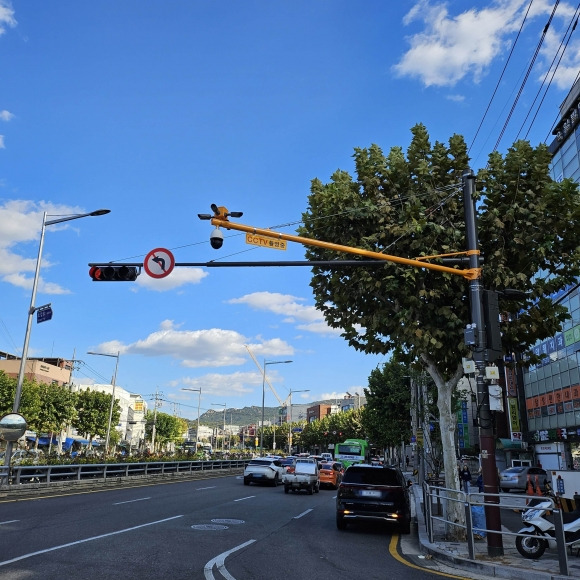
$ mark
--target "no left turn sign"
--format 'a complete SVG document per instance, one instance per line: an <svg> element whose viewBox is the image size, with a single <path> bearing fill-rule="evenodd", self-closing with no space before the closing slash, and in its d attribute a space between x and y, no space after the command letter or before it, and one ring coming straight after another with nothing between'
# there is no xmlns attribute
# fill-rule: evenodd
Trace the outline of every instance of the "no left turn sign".
<svg viewBox="0 0 580 580"><path fill-rule="evenodd" d="M173 254L168 250L164 248L156 248L148 253L144 261L143 268L144 266L145 271L150 277L159 279L168 276L174 268L175 264L175 260Z"/></svg>

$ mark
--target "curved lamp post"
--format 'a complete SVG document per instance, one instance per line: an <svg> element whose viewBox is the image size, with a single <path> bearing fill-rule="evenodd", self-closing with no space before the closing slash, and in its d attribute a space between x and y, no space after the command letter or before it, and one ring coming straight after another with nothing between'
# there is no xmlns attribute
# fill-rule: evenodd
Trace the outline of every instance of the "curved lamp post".
<svg viewBox="0 0 580 580"><path fill-rule="evenodd" d="M37 309L35 306L36 295L40 271L46 226L52 225L81 218L104 215L111 212L107 209L100 209L88 213L78 214L62 217L52 216L56 218L47 220L47 217L52 217L46 212L43 213L43 218L37 259L30 304L24 341L13 407L13 412L18 413L20 403L26 364L33 317ZM4 465L9 466L12 452L12 441L7 443Z"/></svg>
<svg viewBox="0 0 580 580"><path fill-rule="evenodd" d="M264 413L265 407L264 408L265 398L265 389L266 373L266 369L267 365L282 364L292 363L292 360L278 361L268 361L264 360L263 369L262 399L261 419L260 440L260 454L262 457L264 453L263 448L264 417Z"/></svg>
<svg viewBox="0 0 580 580"><path fill-rule="evenodd" d="M87 354L112 357L117 358L116 362L115 369L112 381L112 395L108 419L106 435L105 444L105 457L108 456L109 449L110 433L111 429L112 417L114 407L115 397L116 380L119 361L119 357L120 353L119 351L115 354L92 352L88 351Z"/></svg>
<svg viewBox="0 0 580 580"><path fill-rule="evenodd" d="M292 415L292 394L302 392L310 392L310 389L294 390L290 389L289 398L289 411L288 420L289 426L288 449L288 454L291 455L292 439L291 429Z"/></svg>

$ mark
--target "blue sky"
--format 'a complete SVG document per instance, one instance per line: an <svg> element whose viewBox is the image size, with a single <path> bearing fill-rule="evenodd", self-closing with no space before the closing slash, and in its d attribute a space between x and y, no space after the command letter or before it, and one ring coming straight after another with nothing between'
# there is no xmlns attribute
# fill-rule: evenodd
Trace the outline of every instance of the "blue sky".
<svg viewBox="0 0 580 580"><path fill-rule="evenodd" d="M21 353L43 212L58 216L108 207L110 214L47 227L37 305L52 303L53 319L32 328L29 355L80 359L75 382L108 382L114 372L115 359L86 355L88 350L120 354L117 385L147 397L158 390L188 418L196 417L197 395L179 389L202 387L202 410L261 405L262 377L245 348L247 344L259 361L293 360L292 364L268 365L267 376L283 401L290 389L310 391L292 396L295 404L362 391L372 370L386 359L355 352L335 331L328 328L313 306L309 268L206 269L178 267L169 277L156 281L143 273L135 283L93 283L88 276L88 262L141 261L152 248L171 249L177 262L204 262L210 260L302 260L304 248L290 243L286 253L252 247L237 232L229 232L220 251L209 246L210 225L197 219L212 203L245 213L240 222L293 234L307 205L311 179L327 180L337 168L353 172L352 149L377 144L387 151L394 146L408 146L412 125L424 122L434 142L460 132L471 146L472 169L480 168L495 145L555 2L535 0L489 112L477 132L529 5L528 0L468 1L255 1L139 0L80 2L73 0L0 0L0 351ZM561 1L499 148L503 152L519 134L535 144L548 139L560 105L579 72L580 42L573 35L533 124L534 100L576 7ZM266 391L266 406L278 404L274 394ZM167 402L162 410L172 413L176 408Z"/></svg>

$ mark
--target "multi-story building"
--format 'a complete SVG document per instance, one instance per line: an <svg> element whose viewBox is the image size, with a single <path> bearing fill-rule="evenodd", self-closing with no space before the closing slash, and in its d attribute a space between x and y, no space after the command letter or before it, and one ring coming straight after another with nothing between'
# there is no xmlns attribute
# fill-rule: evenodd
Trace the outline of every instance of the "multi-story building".
<svg viewBox="0 0 580 580"><path fill-rule="evenodd" d="M536 460L546 469L566 469L573 466L573 452L580 442L580 293L578 284L574 284L551 298L567 308L571 316L557 335L534 346L534 353L541 357L541 362L523 371L525 409L520 408L520 412L527 423L526 441L534 446ZM553 156L551 168L552 178L558 182L568 177L580 183L580 82L576 82L560 108L560 119L554 131L556 137L549 147Z"/></svg>
<svg viewBox="0 0 580 580"><path fill-rule="evenodd" d="M340 408L338 405L322 404L317 405L313 406L307 408L307 422L310 423L313 421L319 420L326 416L331 414L338 413Z"/></svg>
<svg viewBox="0 0 580 580"><path fill-rule="evenodd" d="M47 384L65 385L70 383L73 369L73 361L69 359L45 357L40 358L28 357L25 366L24 378L29 380ZM4 371L6 375L13 378L17 378L20 372L21 358L12 354L4 352L0 352L0 371Z"/></svg>

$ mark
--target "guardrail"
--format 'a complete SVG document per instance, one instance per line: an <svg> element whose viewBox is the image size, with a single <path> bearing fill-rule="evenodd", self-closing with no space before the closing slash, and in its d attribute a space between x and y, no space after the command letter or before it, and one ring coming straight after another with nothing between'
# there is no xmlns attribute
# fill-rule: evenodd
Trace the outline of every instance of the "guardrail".
<svg viewBox="0 0 580 580"><path fill-rule="evenodd" d="M507 493L494 494L477 492L470 493L423 483L423 505L426 529L429 540L432 545L436 540L436 533L447 535L448 529L459 528L463 530L466 538L469 560L475 560L475 535L484 536L489 533L515 538L526 536L517 532L512 532L503 527L500 532L486 528L485 515L481 521L474 521L474 514L479 513L473 509L484 511L487 506L507 510L522 512L528 508L528 503L533 497L526 495L515 496ZM554 536L549 539L556 544L557 556L560 574L564 576L569 576L569 570L567 549L578 544L578 539L566 543L562 510L555 500L545 496L541 500L550 500L551 519L554 525ZM462 504L465 515L465 523L450 520L447 516L451 503ZM519 529L527 525L522 522Z"/></svg>
<svg viewBox="0 0 580 580"><path fill-rule="evenodd" d="M68 481L80 481L84 480L103 481L121 478L179 475L185 476L199 472L236 469L245 467L249 460L206 460L202 461L153 461L137 463L118 463L54 465L19 465L10 467L0 466L0 490L9 491L17 486L30 483L53 484Z"/></svg>

